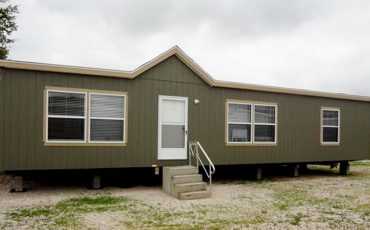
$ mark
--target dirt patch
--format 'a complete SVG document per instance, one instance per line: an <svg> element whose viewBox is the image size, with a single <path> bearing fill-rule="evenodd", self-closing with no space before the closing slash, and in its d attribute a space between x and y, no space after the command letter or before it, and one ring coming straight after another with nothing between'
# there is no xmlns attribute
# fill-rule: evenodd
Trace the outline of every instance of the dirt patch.
<svg viewBox="0 0 370 230"><path fill-rule="evenodd" d="M110 230L127 229L119 222L126 221L131 221L131 219L125 216L123 213L119 212L108 212L104 213L93 213L85 214L81 216L83 222L86 226L87 228L92 229L112 229Z"/></svg>

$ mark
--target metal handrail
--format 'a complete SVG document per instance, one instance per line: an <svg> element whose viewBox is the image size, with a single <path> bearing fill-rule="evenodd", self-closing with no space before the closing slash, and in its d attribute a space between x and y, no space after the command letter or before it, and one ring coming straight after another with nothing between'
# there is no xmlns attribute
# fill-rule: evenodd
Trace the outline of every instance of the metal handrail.
<svg viewBox="0 0 370 230"><path fill-rule="evenodd" d="M215 167L213 163L210 159L208 155L204 149L199 142L200 141L189 141L189 165L192 165L191 161L192 157L194 157L195 156L197 160L196 163L197 168L199 168L199 163L200 163L205 173L209 179L209 183L210 193L212 190L212 174L216 173L215 172ZM202 160L199 155L199 150L200 148L201 152L208 162L208 171L206 168Z"/></svg>

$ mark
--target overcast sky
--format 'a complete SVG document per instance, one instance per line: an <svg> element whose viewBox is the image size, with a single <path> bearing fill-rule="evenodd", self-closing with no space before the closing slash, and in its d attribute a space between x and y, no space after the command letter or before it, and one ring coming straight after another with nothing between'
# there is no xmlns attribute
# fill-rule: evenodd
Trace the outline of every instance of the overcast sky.
<svg viewBox="0 0 370 230"><path fill-rule="evenodd" d="M66 0L62 1L32 0L23 1L11 0L19 5L18 30L13 36L16 40L10 51L10 59L125 70L131 70L177 44L213 77L219 80L337 92L370 96L370 1L366 0L361 1L285 0L202 1L192 0L176 1L172 0L126 1L119 0L109 1L82 1Z"/></svg>

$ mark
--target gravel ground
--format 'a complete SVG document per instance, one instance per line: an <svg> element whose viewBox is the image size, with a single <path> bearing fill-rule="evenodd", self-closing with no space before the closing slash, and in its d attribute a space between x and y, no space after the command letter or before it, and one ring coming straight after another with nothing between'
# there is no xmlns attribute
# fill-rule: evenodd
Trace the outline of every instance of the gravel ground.
<svg viewBox="0 0 370 230"><path fill-rule="evenodd" d="M180 201L162 192L161 187L106 188L98 190L89 190L84 187L49 187L45 185L33 185L32 190L22 193L8 193L9 179L4 176L0 176L0 229L25 229L36 228L47 229L54 228L67 229L72 228L81 229L170 229L174 228L191 229L338 229L370 229L370 161L364 161L351 166L351 176L339 176L336 170L328 170L328 167L318 166L310 167L309 173L302 175L298 178L284 177L269 177L261 181L241 180L216 180L214 184L212 198L199 200ZM45 207L52 209L62 202L72 198L81 197L99 197L102 196L128 198L130 202L122 206L105 209L99 208L93 210L88 208L77 211L69 211L76 207L66 210L60 215L70 216L77 219L75 224L65 223L58 225L58 220L52 226L47 223L57 219L57 215L28 212ZM26 216L24 210L28 211ZM14 218L13 214L19 217Z"/></svg>

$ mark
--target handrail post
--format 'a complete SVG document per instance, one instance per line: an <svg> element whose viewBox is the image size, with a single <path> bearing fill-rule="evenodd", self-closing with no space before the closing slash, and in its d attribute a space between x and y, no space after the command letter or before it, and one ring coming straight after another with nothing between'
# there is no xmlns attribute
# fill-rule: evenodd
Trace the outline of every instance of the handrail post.
<svg viewBox="0 0 370 230"><path fill-rule="evenodd" d="M191 143L189 140L188 149L189 147L188 152L189 162L189 166L191 166L191 151L192 145L191 147Z"/></svg>
<svg viewBox="0 0 370 230"><path fill-rule="evenodd" d="M210 192L212 192L212 179L211 168L211 164L209 164L209 180Z"/></svg>
<svg viewBox="0 0 370 230"><path fill-rule="evenodd" d="M199 154L198 145L196 145L196 152L197 162L196 166L197 164L197 168L199 171Z"/></svg>

